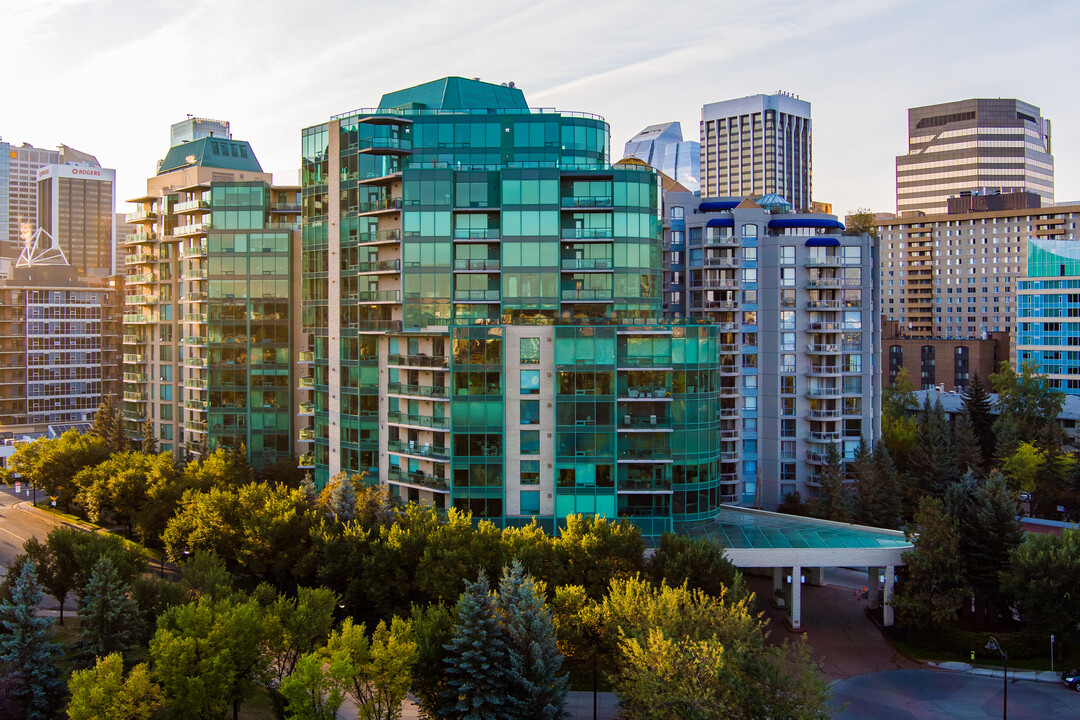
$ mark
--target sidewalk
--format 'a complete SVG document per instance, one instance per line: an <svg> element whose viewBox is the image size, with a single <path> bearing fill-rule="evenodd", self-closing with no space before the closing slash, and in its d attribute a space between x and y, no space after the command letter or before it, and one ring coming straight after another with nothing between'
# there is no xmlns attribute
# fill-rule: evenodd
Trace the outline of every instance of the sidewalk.
<svg viewBox="0 0 1080 720"><path fill-rule="evenodd" d="M960 662L927 662L928 666L938 669L986 677L1003 678L1005 670L992 667L982 667ZM1008 674L1009 678L1014 681L1021 681L1045 683L1061 683L1060 672L1054 671L1010 670Z"/></svg>
<svg viewBox="0 0 1080 720"><path fill-rule="evenodd" d="M566 706L567 717L573 720L593 720L593 692L577 691L571 691ZM597 720L613 720L618 709L618 701L614 693L608 692L599 692L597 696ZM403 703L401 720L419 720L420 716L419 709L410 698ZM348 697L338 711L337 716L338 720L354 720L357 716L357 710Z"/></svg>

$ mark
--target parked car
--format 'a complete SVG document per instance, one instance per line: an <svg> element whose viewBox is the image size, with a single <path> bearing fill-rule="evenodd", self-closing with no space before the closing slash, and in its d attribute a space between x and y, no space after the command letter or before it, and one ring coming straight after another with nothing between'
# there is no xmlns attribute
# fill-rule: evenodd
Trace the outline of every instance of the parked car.
<svg viewBox="0 0 1080 720"><path fill-rule="evenodd" d="M1074 669L1068 671L1062 672L1060 677L1063 683L1070 689L1080 691L1080 669Z"/></svg>

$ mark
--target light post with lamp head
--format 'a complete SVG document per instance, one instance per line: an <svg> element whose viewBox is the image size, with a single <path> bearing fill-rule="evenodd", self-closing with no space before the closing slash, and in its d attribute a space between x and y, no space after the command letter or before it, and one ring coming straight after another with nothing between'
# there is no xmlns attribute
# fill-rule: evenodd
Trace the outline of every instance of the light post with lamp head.
<svg viewBox="0 0 1080 720"><path fill-rule="evenodd" d="M985 648L989 650L997 650L1001 655L1003 659L1004 669L1003 680L1004 678L1003 713L1003 720L1007 720L1007 702L1008 680L1007 652L1001 646L995 637L991 637Z"/></svg>

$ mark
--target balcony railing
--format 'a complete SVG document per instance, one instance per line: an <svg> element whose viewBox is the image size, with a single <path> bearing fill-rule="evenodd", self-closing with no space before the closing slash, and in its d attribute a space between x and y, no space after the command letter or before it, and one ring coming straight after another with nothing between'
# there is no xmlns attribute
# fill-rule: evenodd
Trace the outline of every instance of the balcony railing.
<svg viewBox="0 0 1080 720"><path fill-rule="evenodd" d="M409 442L390 440L388 443L388 450L394 453L411 455L429 458L441 461L450 461L450 452L448 448L440 446L434 446L427 443L421 444L414 442Z"/></svg>
<svg viewBox="0 0 1080 720"><path fill-rule="evenodd" d="M561 207L566 208L612 208L614 199L610 196L568 196L561 198Z"/></svg>
<svg viewBox="0 0 1080 720"><path fill-rule="evenodd" d="M298 437L298 441L303 442L310 442L314 441L315 437L315 429L312 427L299 429Z"/></svg>
<svg viewBox="0 0 1080 720"><path fill-rule="evenodd" d="M201 199L197 199L193 200L187 201L173 205L173 213L182 213L199 210L208 210L210 206L208 201Z"/></svg>
<svg viewBox="0 0 1080 720"><path fill-rule="evenodd" d="M360 203L356 206L356 213L361 214L376 212L395 211L402 209L402 198L398 197L386 198L370 202Z"/></svg>
<svg viewBox="0 0 1080 720"><path fill-rule="evenodd" d="M298 379L298 387L301 389L310 390L315 388L315 379L312 377L302 377Z"/></svg>
<svg viewBox="0 0 1080 720"><path fill-rule="evenodd" d="M356 269L357 273L386 272L395 272L400 271L401 262L398 258L392 260L388 260L373 262L361 262L357 264Z"/></svg>
<svg viewBox="0 0 1080 720"><path fill-rule="evenodd" d="M447 356L432 356L421 354L415 355L387 354L387 364L391 365L415 367L444 368L448 367L449 362Z"/></svg>
<svg viewBox="0 0 1080 720"><path fill-rule="evenodd" d="M609 289L565 289L561 291L561 299L565 301L607 301L613 299L613 292Z"/></svg>
<svg viewBox="0 0 1080 720"><path fill-rule="evenodd" d="M454 269L468 271L496 271L500 270L500 261L496 259L472 260L460 259L454 261Z"/></svg>
<svg viewBox="0 0 1080 720"><path fill-rule="evenodd" d="M613 228L563 228L560 236L564 239L612 239L614 236Z"/></svg>
<svg viewBox="0 0 1080 720"><path fill-rule="evenodd" d="M196 223L188 225L182 225L173 229L172 233L174 237L184 237L207 233L213 226L209 223Z"/></svg>
<svg viewBox="0 0 1080 720"><path fill-rule="evenodd" d="M136 223L140 222L151 221L157 218L157 213L153 210L141 210L126 214L125 219L127 223Z"/></svg>
<svg viewBox="0 0 1080 720"><path fill-rule="evenodd" d="M436 490L449 491L448 481L443 478L426 475L420 472L409 472L391 466L388 470L387 478L389 482L417 485Z"/></svg>
<svg viewBox="0 0 1080 720"><path fill-rule="evenodd" d="M430 416L414 415L397 411L390 411L387 416L389 422L401 425L407 425L421 427L428 427L441 430L447 430L449 427L449 419L445 417L441 418Z"/></svg>
<svg viewBox="0 0 1080 720"><path fill-rule="evenodd" d="M455 228L453 236L454 240L478 240L497 239L501 236L498 228Z"/></svg>
<svg viewBox="0 0 1080 720"><path fill-rule="evenodd" d="M386 290L382 291L358 291L355 296L355 299L361 302L400 302L401 294L401 290Z"/></svg>
<svg viewBox="0 0 1080 720"><path fill-rule="evenodd" d="M500 290L496 289L490 290L454 290L454 300L462 302L499 302L501 295Z"/></svg>
<svg viewBox="0 0 1080 720"><path fill-rule="evenodd" d="M313 415L315 410L314 403L310 402L303 402L298 405L298 415L307 416Z"/></svg>
<svg viewBox="0 0 1080 720"><path fill-rule="evenodd" d="M561 264L561 270L609 270L613 269L613 261L609 258L576 258L572 259L562 259Z"/></svg>
<svg viewBox="0 0 1080 720"><path fill-rule="evenodd" d="M158 258L156 255L143 253L138 253L134 254L131 254L124 256L124 261L126 265L144 264L157 262Z"/></svg>
<svg viewBox="0 0 1080 720"><path fill-rule="evenodd" d="M315 457L314 453L305 453L298 458L298 468L315 468Z"/></svg>
<svg viewBox="0 0 1080 720"><path fill-rule="evenodd" d="M315 353L312 351L300 351L298 354L298 363L307 364L315 362Z"/></svg>
<svg viewBox="0 0 1080 720"><path fill-rule="evenodd" d="M395 382L388 384L388 393L410 396L437 398L449 398L449 389L444 386L429 386L404 384Z"/></svg>

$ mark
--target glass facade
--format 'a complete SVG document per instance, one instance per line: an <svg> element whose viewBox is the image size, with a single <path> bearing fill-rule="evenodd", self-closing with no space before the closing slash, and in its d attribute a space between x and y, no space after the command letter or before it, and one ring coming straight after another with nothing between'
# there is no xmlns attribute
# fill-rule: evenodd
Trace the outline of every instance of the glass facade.
<svg viewBox="0 0 1080 720"><path fill-rule="evenodd" d="M1074 241L1028 240L1028 279L1017 282L1017 317L1015 337L1015 366L1028 361L1035 363L1037 373L1048 375L1047 384L1071 395L1080 395L1080 251Z"/></svg>

